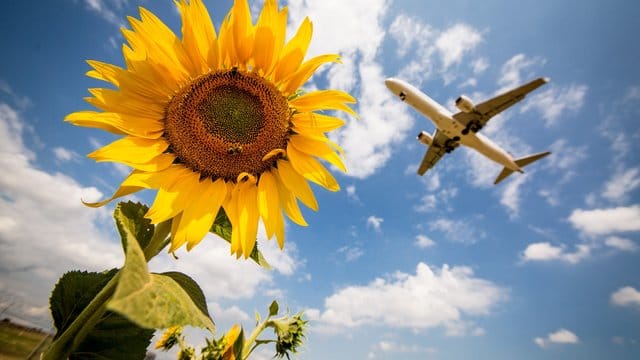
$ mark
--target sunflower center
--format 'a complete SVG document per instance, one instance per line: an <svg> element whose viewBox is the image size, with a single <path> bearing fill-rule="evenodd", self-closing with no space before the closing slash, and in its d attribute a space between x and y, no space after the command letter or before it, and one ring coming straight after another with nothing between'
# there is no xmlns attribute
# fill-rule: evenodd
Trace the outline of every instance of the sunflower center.
<svg viewBox="0 0 640 360"><path fill-rule="evenodd" d="M277 159L271 157L263 161L264 156L276 149L285 149L287 144L290 113L287 100L273 84L256 74L233 69L206 74L196 79L174 96L167 107L165 119L166 137L171 145L170 149L174 152L181 163L206 177L222 178L228 181L235 181L238 175L243 172L258 175L272 167Z"/></svg>

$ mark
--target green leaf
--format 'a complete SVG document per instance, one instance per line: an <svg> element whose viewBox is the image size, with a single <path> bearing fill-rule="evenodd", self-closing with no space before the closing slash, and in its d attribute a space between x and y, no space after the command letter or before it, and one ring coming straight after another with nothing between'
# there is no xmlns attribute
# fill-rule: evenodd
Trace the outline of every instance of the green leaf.
<svg viewBox="0 0 640 360"><path fill-rule="evenodd" d="M207 312L202 293L193 280L184 275L173 275L153 274L149 273L144 254L136 241L127 241L125 265L121 271L120 279L114 294L107 304L108 309L117 312L142 327L149 328L166 328L177 325L200 327L207 328L214 331L214 324ZM132 235L130 229L125 228L124 235L129 239ZM180 284L185 284L186 289ZM177 282L174 277L179 279Z"/></svg>
<svg viewBox="0 0 640 360"><path fill-rule="evenodd" d="M242 359L244 354L243 353L244 345L245 341L244 334L244 330L241 328L240 332L238 336L233 345L233 352L236 360L237 359Z"/></svg>
<svg viewBox="0 0 640 360"><path fill-rule="evenodd" d="M277 301L274 300L271 304L269 308L269 316L273 316L277 315L279 310L279 306L277 302Z"/></svg>
<svg viewBox="0 0 640 360"><path fill-rule="evenodd" d="M148 207L140 203L134 203L130 201L128 202L120 202L117 206L114 212L114 218L121 237L123 249L126 251L127 241L136 239L141 248L145 249L149 243L154 233L154 226L151 224L149 219L144 218L144 215L148 212Z"/></svg>
<svg viewBox="0 0 640 360"><path fill-rule="evenodd" d="M258 248L258 243L256 242L252 251L250 255L250 258L259 265L264 268L268 270L272 270L270 265L266 260Z"/></svg>
<svg viewBox="0 0 640 360"><path fill-rule="evenodd" d="M232 227L231 223L226 213L221 207L210 230L213 233L219 236L231 244ZM269 270L272 268L259 250L257 240L251 253L250 258L260 266L265 268Z"/></svg>
<svg viewBox="0 0 640 360"><path fill-rule="evenodd" d="M232 227L231 223L226 213L222 207L221 207L218 212L215 220L210 230L213 233L219 236L231 244Z"/></svg>
<svg viewBox="0 0 640 360"><path fill-rule="evenodd" d="M128 358L144 358L146 351L155 330L142 329L121 316L107 311L105 314L86 337L70 355L70 359L105 359ZM74 271L64 274L60 279L54 289L50 299L51 311L57 331L55 338L59 337L113 276L117 273L117 269L99 273L93 273Z"/></svg>
<svg viewBox="0 0 640 360"><path fill-rule="evenodd" d="M185 274L178 272L166 272L159 275L166 276L174 280L189 296L196 307L204 314L208 316L209 313L207 305L205 296L200 287L192 278Z"/></svg>

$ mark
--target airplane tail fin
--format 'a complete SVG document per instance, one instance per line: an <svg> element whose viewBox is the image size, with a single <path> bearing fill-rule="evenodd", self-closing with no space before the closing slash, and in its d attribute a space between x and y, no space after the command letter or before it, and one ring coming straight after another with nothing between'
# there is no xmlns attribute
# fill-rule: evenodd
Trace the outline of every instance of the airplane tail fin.
<svg viewBox="0 0 640 360"><path fill-rule="evenodd" d="M517 159L514 161L518 166L518 167L522 168L540 159L545 157L551 153L547 151L548 152L544 152L524 157ZM498 184L514 172L515 171L505 167L500 173L494 182L494 184Z"/></svg>

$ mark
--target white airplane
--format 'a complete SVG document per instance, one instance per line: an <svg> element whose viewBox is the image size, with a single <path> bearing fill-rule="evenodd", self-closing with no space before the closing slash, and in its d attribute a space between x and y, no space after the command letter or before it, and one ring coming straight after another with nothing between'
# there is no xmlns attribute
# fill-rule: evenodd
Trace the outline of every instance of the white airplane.
<svg viewBox="0 0 640 360"><path fill-rule="evenodd" d="M515 171L523 173L523 167L540 159L550 154L550 152L544 152L515 159L508 153L489 139L478 132L491 118L524 98L527 94L548 82L548 78L539 78L521 86L476 105L467 97L463 95L458 98L455 103L460 112L453 114L421 91L400 79L390 78L384 81L390 91L432 121L437 128L432 136L423 130L417 137L420 142L429 147L418 169L418 174L422 175L436 164L445 153L449 153L461 144L471 148L504 167L502 171L495 180L494 184L498 184Z"/></svg>

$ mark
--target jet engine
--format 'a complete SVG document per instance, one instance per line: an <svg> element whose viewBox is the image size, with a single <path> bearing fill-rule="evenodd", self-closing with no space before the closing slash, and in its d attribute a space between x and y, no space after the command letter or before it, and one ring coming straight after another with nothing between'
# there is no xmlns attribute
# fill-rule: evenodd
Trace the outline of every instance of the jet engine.
<svg viewBox="0 0 640 360"><path fill-rule="evenodd" d="M423 144L428 146L432 144L433 139L431 135L424 131L422 131L418 134L417 139Z"/></svg>
<svg viewBox="0 0 640 360"><path fill-rule="evenodd" d="M465 95L461 95L455 102L456 107L462 111L466 113L470 113L475 111L475 106L471 100L467 97Z"/></svg>

